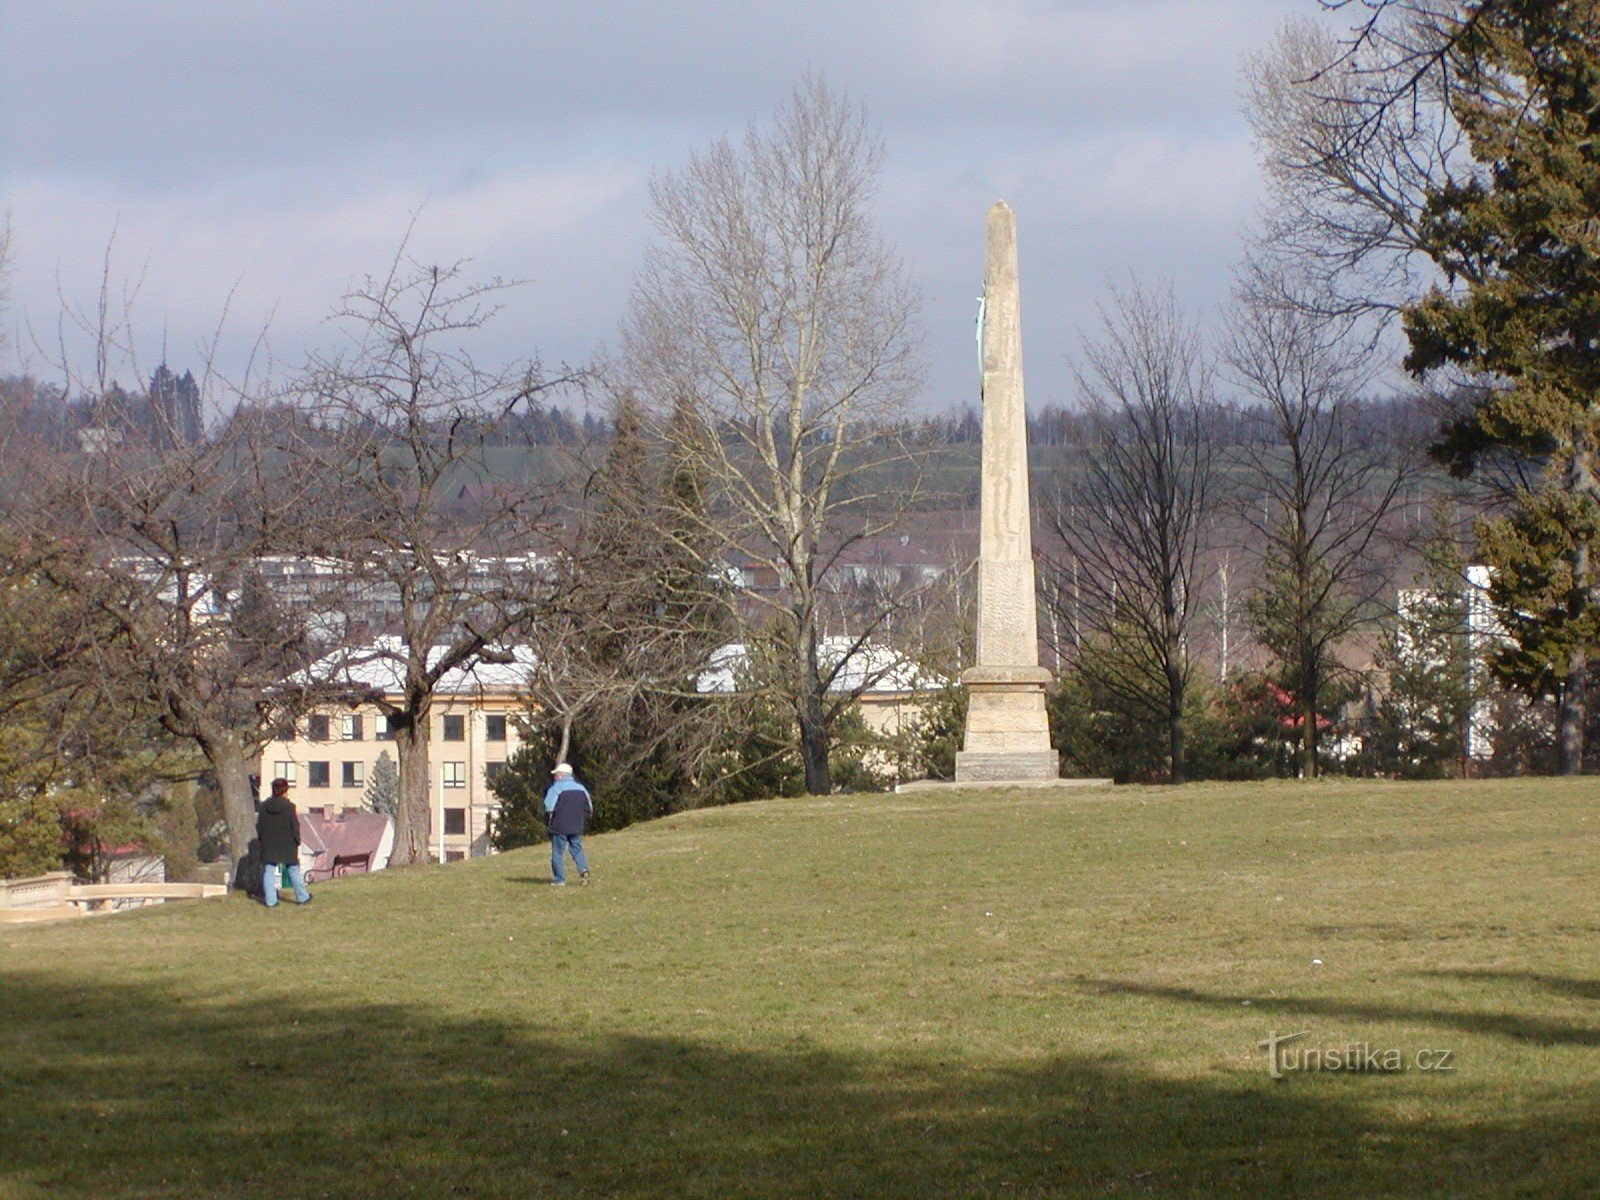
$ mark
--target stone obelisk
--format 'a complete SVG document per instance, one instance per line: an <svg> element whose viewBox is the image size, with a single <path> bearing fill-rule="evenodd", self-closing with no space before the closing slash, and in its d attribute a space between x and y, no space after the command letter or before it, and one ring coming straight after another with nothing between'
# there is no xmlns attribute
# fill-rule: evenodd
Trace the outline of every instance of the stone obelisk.
<svg viewBox="0 0 1600 1200"><path fill-rule="evenodd" d="M1058 759L1050 744L1044 695L1051 673L1038 665L1035 581L1031 542L1030 499L1020 329L1020 305L1014 213L1002 200L990 208L987 219L987 261L981 329L983 419L980 500L981 532L978 564L976 665L962 674L970 697L963 749L956 755L957 782L1054 779L1059 775Z"/></svg>

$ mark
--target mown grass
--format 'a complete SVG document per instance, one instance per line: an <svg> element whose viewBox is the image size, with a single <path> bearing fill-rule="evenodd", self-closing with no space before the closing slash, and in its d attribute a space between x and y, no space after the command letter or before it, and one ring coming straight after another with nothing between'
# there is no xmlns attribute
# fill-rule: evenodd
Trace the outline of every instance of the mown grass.
<svg viewBox="0 0 1600 1200"><path fill-rule="evenodd" d="M590 840L595 885L552 890L541 850L323 885L313 907L269 912L238 898L51 928L0 928L0 1194L9 1197L375 1196L860 1197L1184 1196L1433 1197L1592 1196L1600 1189L1599 813L1592 779L1459 785L1250 785L786 801L701 812ZM1406 1071L1267 1074L1262 1038L1305 1029L1304 1046L1397 1048ZM1414 1069L1421 1050L1450 1050L1452 1071Z"/></svg>

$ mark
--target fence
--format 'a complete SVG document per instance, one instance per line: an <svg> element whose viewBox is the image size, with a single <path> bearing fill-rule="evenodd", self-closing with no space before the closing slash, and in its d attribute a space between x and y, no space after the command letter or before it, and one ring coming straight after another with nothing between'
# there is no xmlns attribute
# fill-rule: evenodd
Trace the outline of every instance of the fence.
<svg viewBox="0 0 1600 1200"><path fill-rule="evenodd" d="M12 880L0 880L0 924L44 921L104 914L171 900L212 898L225 895L227 889L223 885L191 883L137 883L85 884L77 882L69 872L53 872L41 876Z"/></svg>

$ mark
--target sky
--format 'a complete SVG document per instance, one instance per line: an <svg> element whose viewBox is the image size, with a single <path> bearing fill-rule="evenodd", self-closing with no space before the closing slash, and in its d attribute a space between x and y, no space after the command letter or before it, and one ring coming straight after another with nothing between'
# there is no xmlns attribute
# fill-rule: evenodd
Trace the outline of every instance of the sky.
<svg viewBox="0 0 1600 1200"><path fill-rule="evenodd" d="M1074 401L1072 360L1115 284L1168 284L1197 318L1219 313L1263 188L1240 103L1242 55L1263 49L1285 18L1318 15L1318 0L595 0L584 1L297 0L0 0L0 208L10 215L13 258L0 369L52 375L63 339L62 304L92 314L104 276L133 330L122 381L134 384L160 361L198 373L209 346L224 377L282 375L340 338L328 315L362 276L383 274L400 246L423 263L467 261L467 277L520 280L472 350L487 362L537 355L548 366L583 363L616 340L634 274L648 238L647 183L713 142L766 118L808 70L863 105L887 152L873 217L921 290L928 407L936 410L977 400L973 323L983 275L985 210L1002 198L1017 212L1026 384L1030 406ZM86 346L67 326L68 357L81 360Z"/></svg>

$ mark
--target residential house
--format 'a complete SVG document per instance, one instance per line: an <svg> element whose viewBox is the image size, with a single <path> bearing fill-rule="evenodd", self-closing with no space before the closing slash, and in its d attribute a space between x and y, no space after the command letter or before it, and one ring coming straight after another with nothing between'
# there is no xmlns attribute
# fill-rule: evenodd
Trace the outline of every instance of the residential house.
<svg viewBox="0 0 1600 1200"><path fill-rule="evenodd" d="M314 838L321 849L305 873L306 880L313 882L345 874L368 873L384 869L392 852L394 839L394 821L389 815L332 803L304 811L301 818L303 840L308 842Z"/></svg>
<svg viewBox="0 0 1600 1200"><path fill-rule="evenodd" d="M848 637L834 636L821 639L818 654L825 668L850 655L831 683L830 693L847 693L860 688L858 707L869 729L882 736L897 736L920 715L921 706L927 695L948 686L948 681L923 669L899 651L869 641L850 653L854 640ZM710 655L707 667L697 679L697 691L708 693L735 693L748 653L745 643L733 642L720 647Z"/></svg>

